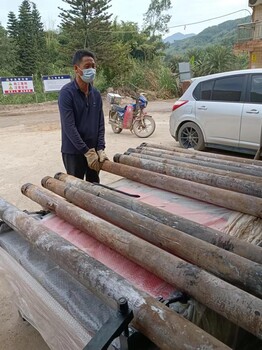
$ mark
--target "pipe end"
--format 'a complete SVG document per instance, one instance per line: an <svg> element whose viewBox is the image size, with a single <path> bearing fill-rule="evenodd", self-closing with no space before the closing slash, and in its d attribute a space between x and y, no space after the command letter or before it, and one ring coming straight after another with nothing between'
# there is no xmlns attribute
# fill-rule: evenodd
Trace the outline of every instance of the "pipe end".
<svg viewBox="0 0 262 350"><path fill-rule="evenodd" d="M55 174L54 177L55 179L60 180L60 177L65 174L63 172L59 172Z"/></svg>
<svg viewBox="0 0 262 350"><path fill-rule="evenodd" d="M32 184L31 183L28 183L24 184L21 188L21 190L22 194L26 194L27 191Z"/></svg>
<svg viewBox="0 0 262 350"><path fill-rule="evenodd" d="M113 158L114 162L119 163L120 161L121 154L120 153L116 153L118 154L115 154Z"/></svg>
<svg viewBox="0 0 262 350"><path fill-rule="evenodd" d="M125 152L128 153L135 153L136 151L136 149L134 148L127 148L129 149Z"/></svg>
<svg viewBox="0 0 262 350"><path fill-rule="evenodd" d="M144 142L142 143L141 143L140 147L139 145L140 148L147 147L148 143Z"/></svg>
<svg viewBox="0 0 262 350"><path fill-rule="evenodd" d="M41 183L42 187L46 188L47 182L50 178L51 179L53 178L49 176L44 177L41 181Z"/></svg>

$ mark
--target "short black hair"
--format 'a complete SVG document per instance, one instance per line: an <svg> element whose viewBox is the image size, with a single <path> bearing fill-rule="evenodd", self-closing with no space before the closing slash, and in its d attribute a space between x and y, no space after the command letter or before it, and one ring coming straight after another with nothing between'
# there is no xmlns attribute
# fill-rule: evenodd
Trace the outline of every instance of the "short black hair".
<svg viewBox="0 0 262 350"><path fill-rule="evenodd" d="M77 51L76 51L73 57L73 62L72 60L73 65L78 65L81 61L83 58L84 57L92 57L95 61L95 55L91 51L85 50L79 50Z"/></svg>

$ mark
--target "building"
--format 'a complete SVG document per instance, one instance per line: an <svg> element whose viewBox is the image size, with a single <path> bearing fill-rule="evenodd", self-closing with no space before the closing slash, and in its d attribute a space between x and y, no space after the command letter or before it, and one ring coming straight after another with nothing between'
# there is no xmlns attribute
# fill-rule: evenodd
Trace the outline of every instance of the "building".
<svg viewBox="0 0 262 350"><path fill-rule="evenodd" d="M262 68L262 0L249 0L249 5L252 9L252 16L251 23L243 24L238 26L238 40L234 47L234 52L242 52L244 51L249 53L249 68Z"/></svg>

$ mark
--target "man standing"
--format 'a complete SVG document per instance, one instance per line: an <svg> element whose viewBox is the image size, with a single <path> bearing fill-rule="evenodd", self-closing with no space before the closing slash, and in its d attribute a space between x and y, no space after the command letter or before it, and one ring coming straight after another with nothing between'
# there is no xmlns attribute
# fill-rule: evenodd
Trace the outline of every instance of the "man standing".
<svg viewBox="0 0 262 350"><path fill-rule="evenodd" d="M103 162L108 159L104 151L105 145L105 137L104 116L102 106L102 101L100 93L93 87L93 83L96 73L95 57L93 53L86 50L78 50L73 57L73 62L75 74L75 80L67 84L61 89L58 102L60 113L62 136L62 145L61 149L64 166L68 174L83 179L90 182L99 182L99 171Z"/></svg>

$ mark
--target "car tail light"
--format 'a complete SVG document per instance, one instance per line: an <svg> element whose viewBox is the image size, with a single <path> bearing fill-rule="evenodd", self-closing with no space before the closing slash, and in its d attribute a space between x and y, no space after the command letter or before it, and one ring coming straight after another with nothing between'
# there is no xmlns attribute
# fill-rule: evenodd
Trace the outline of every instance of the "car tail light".
<svg viewBox="0 0 262 350"><path fill-rule="evenodd" d="M172 111L174 111L180 107L188 102L188 100L180 100L176 101L172 109Z"/></svg>

